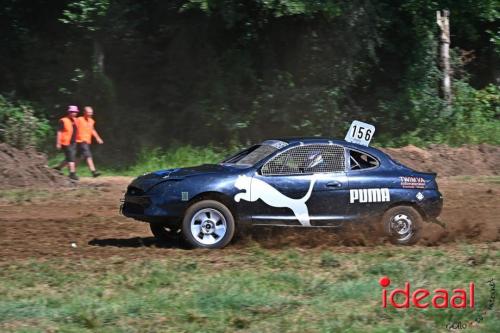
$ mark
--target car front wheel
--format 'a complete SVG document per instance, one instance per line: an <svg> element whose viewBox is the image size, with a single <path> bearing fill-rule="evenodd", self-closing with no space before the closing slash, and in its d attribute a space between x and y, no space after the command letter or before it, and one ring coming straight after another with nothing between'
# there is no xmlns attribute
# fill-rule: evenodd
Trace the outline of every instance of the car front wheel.
<svg viewBox="0 0 500 333"><path fill-rule="evenodd" d="M186 241L194 247L214 249L222 248L228 244L232 239L235 232L235 223L234 218L230 210L223 204L217 201L211 200L203 200L194 204L187 209L183 221L182 232Z"/></svg>
<svg viewBox="0 0 500 333"><path fill-rule="evenodd" d="M385 233L389 236L392 243L402 245L411 245L416 243L419 239L423 221L419 212L412 207L408 206L397 206L387 210L382 219Z"/></svg>
<svg viewBox="0 0 500 333"><path fill-rule="evenodd" d="M159 224L155 224L151 223L150 226L151 231L155 238L160 242L168 242L172 241L177 240L179 239L181 235L180 228L169 227Z"/></svg>

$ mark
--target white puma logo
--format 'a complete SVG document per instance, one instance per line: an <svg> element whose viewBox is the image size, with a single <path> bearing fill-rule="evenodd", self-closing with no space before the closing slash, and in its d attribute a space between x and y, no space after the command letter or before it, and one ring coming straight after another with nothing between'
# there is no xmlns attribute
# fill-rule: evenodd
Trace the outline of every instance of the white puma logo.
<svg viewBox="0 0 500 333"><path fill-rule="evenodd" d="M296 217L303 226L310 226L310 220L307 205L304 203L310 198L316 179L315 175L313 175L307 192L302 198L298 199L289 198L270 185L261 180L243 175L238 177L234 186L240 190L245 190L245 192L239 193L234 196L234 200L238 202L242 199L247 201L254 202L260 199L272 207L286 207L291 209Z"/></svg>

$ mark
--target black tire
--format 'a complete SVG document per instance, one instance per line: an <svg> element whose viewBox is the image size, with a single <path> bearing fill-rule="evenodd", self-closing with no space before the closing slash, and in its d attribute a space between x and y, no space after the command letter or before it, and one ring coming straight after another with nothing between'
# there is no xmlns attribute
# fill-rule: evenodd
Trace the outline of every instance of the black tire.
<svg viewBox="0 0 500 333"><path fill-rule="evenodd" d="M402 245L410 245L414 244L419 240L423 224L423 219L419 212L411 206L396 206L386 211L382 219L383 227L385 233L393 244Z"/></svg>
<svg viewBox="0 0 500 333"><path fill-rule="evenodd" d="M155 223L150 223L150 228L152 233L158 242L167 242L176 241L180 239L181 237L181 233L180 228L174 228Z"/></svg>
<svg viewBox="0 0 500 333"><path fill-rule="evenodd" d="M195 203L188 208L185 213L182 225L182 233L187 243L194 247L212 249L219 249L225 247L233 238L235 231L235 223L234 218L230 210L223 204L217 201L211 200L204 200ZM203 219L195 219L201 217Z"/></svg>

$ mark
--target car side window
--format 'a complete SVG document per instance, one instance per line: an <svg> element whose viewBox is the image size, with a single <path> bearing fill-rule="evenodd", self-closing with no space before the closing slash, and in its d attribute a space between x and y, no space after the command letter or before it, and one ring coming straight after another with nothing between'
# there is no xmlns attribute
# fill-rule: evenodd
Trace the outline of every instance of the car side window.
<svg viewBox="0 0 500 333"><path fill-rule="evenodd" d="M278 155L264 165L261 170L263 175L293 175L315 173L322 173L343 172L345 169L345 160L344 149L341 145L327 144L314 144L310 145L305 145L292 148Z"/></svg>
<svg viewBox="0 0 500 333"><path fill-rule="evenodd" d="M372 168L378 166L379 162L375 158L368 154L362 152L351 150L349 151L350 159L350 170L358 170Z"/></svg>

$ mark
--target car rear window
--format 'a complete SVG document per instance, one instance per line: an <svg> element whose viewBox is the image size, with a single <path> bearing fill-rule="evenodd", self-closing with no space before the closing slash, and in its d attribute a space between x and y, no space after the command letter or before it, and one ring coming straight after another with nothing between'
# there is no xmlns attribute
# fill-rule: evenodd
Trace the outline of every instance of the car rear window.
<svg viewBox="0 0 500 333"><path fill-rule="evenodd" d="M350 170L357 170L366 169L378 166L378 162L375 158L368 154L363 152L352 150L350 150Z"/></svg>

